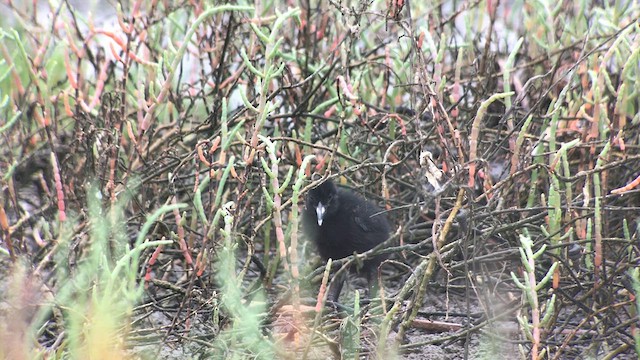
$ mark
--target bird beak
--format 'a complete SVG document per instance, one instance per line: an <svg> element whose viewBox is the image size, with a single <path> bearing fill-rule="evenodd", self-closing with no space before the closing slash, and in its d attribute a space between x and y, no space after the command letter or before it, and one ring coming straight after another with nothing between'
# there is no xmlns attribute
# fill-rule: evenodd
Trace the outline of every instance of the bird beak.
<svg viewBox="0 0 640 360"><path fill-rule="evenodd" d="M317 218L318 225L321 226L323 222L323 220L325 213L326 209L322 202L319 202L316 208Z"/></svg>

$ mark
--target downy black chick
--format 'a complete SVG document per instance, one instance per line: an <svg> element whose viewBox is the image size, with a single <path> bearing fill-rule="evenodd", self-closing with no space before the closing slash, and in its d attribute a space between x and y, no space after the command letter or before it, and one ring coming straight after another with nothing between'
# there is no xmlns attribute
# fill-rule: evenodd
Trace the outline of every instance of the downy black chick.
<svg viewBox="0 0 640 360"><path fill-rule="evenodd" d="M378 207L350 190L336 187L331 180L327 180L308 192L305 203L305 208L302 214L303 229L306 236L315 243L319 253L324 260L331 259L337 260L351 255L355 252L362 253L371 249L389 238L390 226L386 216ZM370 290L375 283L374 279L379 265L385 259L384 254L365 261L360 272L366 274ZM345 278L342 276L333 280L329 300L337 302Z"/></svg>

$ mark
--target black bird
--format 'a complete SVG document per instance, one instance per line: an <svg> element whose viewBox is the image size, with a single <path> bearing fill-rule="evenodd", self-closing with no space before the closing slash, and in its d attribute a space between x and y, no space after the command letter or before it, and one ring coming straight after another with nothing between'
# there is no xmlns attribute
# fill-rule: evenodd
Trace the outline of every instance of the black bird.
<svg viewBox="0 0 640 360"><path fill-rule="evenodd" d="M315 243L321 256L325 260L330 258L336 260L352 255L354 252L361 253L368 251L389 238L390 226L386 216L377 206L349 190L336 187L331 180L327 180L308 192L305 203L305 208L302 214L303 229L307 237ZM378 265L385 259L384 254L363 262L362 272L366 274L370 289L373 287ZM344 280L344 276L335 279L328 299L337 303Z"/></svg>

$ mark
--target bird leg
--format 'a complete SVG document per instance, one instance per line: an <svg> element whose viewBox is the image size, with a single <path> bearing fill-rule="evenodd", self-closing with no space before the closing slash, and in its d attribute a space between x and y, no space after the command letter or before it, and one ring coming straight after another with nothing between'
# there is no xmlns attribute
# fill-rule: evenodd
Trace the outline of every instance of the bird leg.
<svg viewBox="0 0 640 360"><path fill-rule="evenodd" d="M366 270L366 276L368 287L368 294L369 299L373 298L378 287L377 266L372 266L372 267Z"/></svg>
<svg viewBox="0 0 640 360"><path fill-rule="evenodd" d="M345 282L347 273L346 271L338 271L332 280L330 284L329 293L327 298L329 302L337 303L341 291Z"/></svg>

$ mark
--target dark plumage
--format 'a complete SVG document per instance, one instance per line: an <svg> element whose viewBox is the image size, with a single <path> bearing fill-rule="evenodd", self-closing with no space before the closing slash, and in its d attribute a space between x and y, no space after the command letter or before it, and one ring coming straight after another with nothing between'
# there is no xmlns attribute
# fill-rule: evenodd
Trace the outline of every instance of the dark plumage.
<svg viewBox="0 0 640 360"><path fill-rule="evenodd" d="M390 226L385 214L375 205L349 190L336 187L331 180L327 180L308 192L303 213L303 229L307 237L315 243L321 256L325 260L331 258L335 260L349 256L355 252L360 253L366 252L389 238ZM384 260L384 256L378 256L364 262L362 270L367 276L371 288L378 265ZM333 285L330 300L337 301L344 279L336 279L338 283Z"/></svg>

